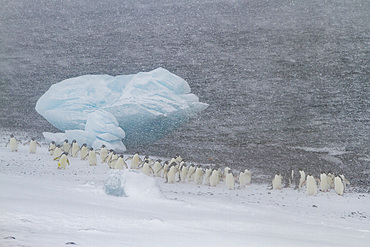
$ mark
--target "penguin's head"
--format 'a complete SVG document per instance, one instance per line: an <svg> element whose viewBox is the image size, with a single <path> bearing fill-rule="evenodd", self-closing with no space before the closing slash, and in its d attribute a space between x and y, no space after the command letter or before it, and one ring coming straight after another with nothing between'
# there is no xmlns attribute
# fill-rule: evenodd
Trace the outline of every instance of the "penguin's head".
<svg viewBox="0 0 370 247"><path fill-rule="evenodd" d="M36 141L35 140L34 136L33 138L31 138L32 141Z"/></svg>
<svg viewBox="0 0 370 247"><path fill-rule="evenodd" d="M76 143L76 140L73 140L72 143Z"/></svg>
<svg viewBox="0 0 370 247"><path fill-rule="evenodd" d="M68 152L63 152L62 155L64 155L68 156Z"/></svg>
<svg viewBox="0 0 370 247"><path fill-rule="evenodd" d="M51 144L55 144L55 141L52 141Z"/></svg>
<svg viewBox="0 0 370 247"><path fill-rule="evenodd" d="M106 146L104 144L100 147L105 148Z"/></svg>
<svg viewBox="0 0 370 247"><path fill-rule="evenodd" d="M91 146L90 151L93 151L93 148Z"/></svg>
<svg viewBox="0 0 370 247"><path fill-rule="evenodd" d="M81 146L87 147L87 144L85 143Z"/></svg>
<svg viewBox="0 0 370 247"><path fill-rule="evenodd" d="M108 151L114 153L114 151L115 150L111 149Z"/></svg>
<svg viewBox="0 0 370 247"><path fill-rule="evenodd" d="M9 136L12 138L15 136L12 134Z"/></svg>
<svg viewBox="0 0 370 247"><path fill-rule="evenodd" d="M124 158L124 155L122 154L118 157Z"/></svg>
<svg viewBox="0 0 370 247"><path fill-rule="evenodd" d="M67 143L68 143L68 139L65 139L64 142Z"/></svg>

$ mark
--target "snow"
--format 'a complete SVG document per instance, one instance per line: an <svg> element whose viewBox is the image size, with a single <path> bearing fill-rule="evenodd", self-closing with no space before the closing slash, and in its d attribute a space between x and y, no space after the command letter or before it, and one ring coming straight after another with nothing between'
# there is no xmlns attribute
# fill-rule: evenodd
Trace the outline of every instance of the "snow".
<svg viewBox="0 0 370 247"><path fill-rule="evenodd" d="M183 79L163 68L158 68L149 72L141 72L134 75L120 75L115 77L107 75L86 75L68 79L52 85L48 91L38 99L35 110L53 125L62 131L79 130L79 138L87 141L90 147L95 140L117 144L117 139L109 140L113 135L119 139L125 137L124 144L133 146L150 143L157 140L183 124L191 117L208 107L208 104L199 102L198 97L190 93L191 89L187 82ZM97 124L93 121L89 121L90 118L98 119L107 117L112 128L101 125L102 121ZM116 122L123 131L117 128ZM125 150L122 146L116 147ZM107 116L110 112L111 116Z"/></svg>
<svg viewBox="0 0 370 247"><path fill-rule="evenodd" d="M70 165L64 170L57 169L57 164L47 152L47 143L42 143L36 154L29 154L27 146L20 146L18 152L11 152L5 146L6 140L0 143L0 233L0 246L64 246L72 242L79 246L277 246L370 246L370 198L368 194L348 192L341 196L336 195L334 191L309 196L306 191L298 191L291 188L284 188L280 190L270 190L271 185L253 183L242 189L228 190L222 181L215 187L198 185L193 182L166 184L162 178L149 177L135 170L112 171L106 164L100 163L96 166L89 166L86 160L82 161L78 158L70 158ZM105 192L105 185L114 178L119 179L126 196L119 197L110 195ZM153 155L152 159L158 158Z"/></svg>

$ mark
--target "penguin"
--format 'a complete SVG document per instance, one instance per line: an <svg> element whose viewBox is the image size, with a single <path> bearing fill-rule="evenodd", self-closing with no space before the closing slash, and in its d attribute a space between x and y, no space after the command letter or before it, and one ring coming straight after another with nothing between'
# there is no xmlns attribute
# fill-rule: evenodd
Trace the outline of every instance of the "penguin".
<svg viewBox="0 0 370 247"><path fill-rule="evenodd" d="M225 181L226 177L226 175L227 175L229 170L231 170L229 167L225 167L224 170L222 177L222 181Z"/></svg>
<svg viewBox="0 0 370 247"><path fill-rule="evenodd" d="M68 142L68 139L65 139L62 145L63 151L69 153L70 153L70 150L71 146Z"/></svg>
<svg viewBox="0 0 370 247"><path fill-rule="evenodd" d="M54 154L54 151L56 147L55 141L52 141L49 145L49 149L48 150L51 156L52 155Z"/></svg>
<svg viewBox="0 0 370 247"><path fill-rule="evenodd" d="M121 170L125 168L128 169L127 163L125 162L124 157L123 155L120 155L114 165L114 169L121 169Z"/></svg>
<svg viewBox="0 0 370 247"><path fill-rule="evenodd" d="M186 166L186 164L184 160L182 160L179 164L179 168L178 166L179 171L181 171L183 166Z"/></svg>
<svg viewBox="0 0 370 247"><path fill-rule="evenodd" d="M109 167L112 168L110 167L110 163L113 153L114 155L114 150L112 149L110 149L108 153L108 156L106 160Z"/></svg>
<svg viewBox="0 0 370 247"><path fill-rule="evenodd" d="M282 188L282 177L279 173L279 176L277 173L272 181L272 186L274 190L281 190Z"/></svg>
<svg viewBox="0 0 370 247"><path fill-rule="evenodd" d="M80 149L79 145L78 145L76 140L73 140L72 142L72 146L70 150L71 150L71 156L73 157L77 157L77 155L80 150Z"/></svg>
<svg viewBox="0 0 370 247"><path fill-rule="evenodd" d="M180 164L183 160L179 154L176 154L175 158L178 164Z"/></svg>
<svg viewBox="0 0 370 247"><path fill-rule="evenodd" d="M344 193L346 190L346 186L351 184L350 183L346 178L345 178L343 174L339 175L339 176L342 180L344 187Z"/></svg>
<svg viewBox="0 0 370 247"><path fill-rule="evenodd" d="M88 156L88 151L87 144L85 143L81 146L80 153L81 160L85 160Z"/></svg>
<svg viewBox="0 0 370 247"><path fill-rule="evenodd" d="M344 185L341 178L337 176L334 179L334 187L335 191L337 194L342 196L344 192Z"/></svg>
<svg viewBox="0 0 370 247"><path fill-rule="evenodd" d="M231 190L234 190L235 186L235 178L230 168L229 170L228 168L227 173L225 177L225 184L227 188L227 189Z"/></svg>
<svg viewBox="0 0 370 247"><path fill-rule="evenodd" d="M244 188L245 186L250 184L251 182L251 172L247 169L244 170L246 171L241 171L239 175L239 186L240 188Z"/></svg>
<svg viewBox="0 0 370 247"><path fill-rule="evenodd" d="M217 186L217 185L220 181L220 175L218 170L213 170L209 180L210 185L209 183L209 185L213 187Z"/></svg>
<svg viewBox="0 0 370 247"><path fill-rule="evenodd" d="M166 174L167 174L168 170L170 167L168 166L170 166L168 162L169 161L165 161L163 167L163 171L162 178L165 178Z"/></svg>
<svg viewBox="0 0 370 247"><path fill-rule="evenodd" d="M207 169L206 167L204 178L205 176L204 180L204 184L209 186L210 184L210 178L212 171L212 170L209 166Z"/></svg>
<svg viewBox="0 0 370 247"><path fill-rule="evenodd" d="M188 169L187 180L189 181L193 181L194 179L195 172L196 168L192 163Z"/></svg>
<svg viewBox="0 0 370 247"><path fill-rule="evenodd" d="M319 185L320 187L320 191L325 192L327 192L329 189L330 184L329 181L328 177L325 173L321 173L320 176L320 181Z"/></svg>
<svg viewBox="0 0 370 247"><path fill-rule="evenodd" d="M57 157L53 160L58 160L58 169L66 169L67 164L70 165L69 161L67 157L68 153L67 152L63 152L60 156Z"/></svg>
<svg viewBox="0 0 370 247"><path fill-rule="evenodd" d="M53 158L54 160L57 156L58 157L63 153L60 147L60 145L57 145L53 153Z"/></svg>
<svg viewBox="0 0 370 247"><path fill-rule="evenodd" d="M96 166L97 164L97 160L96 153L97 155L96 150L95 152L93 148L90 148L90 150L88 154L88 162L90 166Z"/></svg>
<svg viewBox="0 0 370 247"><path fill-rule="evenodd" d="M328 182L329 188L334 188L334 183L335 175L330 173L328 173Z"/></svg>
<svg viewBox="0 0 370 247"><path fill-rule="evenodd" d="M310 195L316 195L317 193L317 186L316 181L313 176L309 175L308 174L306 181L307 193Z"/></svg>
<svg viewBox="0 0 370 247"><path fill-rule="evenodd" d="M31 138L31 141L30 141L26 143L24 143L24 146L28 144L29 144L29 152L34 154L35 152L36 154L37 146L41 147L41 145L34 139L36 138Z"/></svg>
<svg viewBox="0 0 370 247"><path fill-rule="evenodd" d="M144 158L141 164L142 165L145 163L142 163L147 161L149 165L152 165L153 161L151 160L149 156L145 155L147 156L144 156Z"/></svg>
<svg viewBox="0 0 370 247"><path fill-rule="evenodd" d="M168 172L167 172L165 176L166 178L166 182L169 183L174 183L176 178L176 174L178 171L178 167L177 169L176 163L172 163L170 168Z"/></svg>
<svg viewBox="0 0 370 247"><path fill-rule="evenodd" d="M291 175L289 179L289 186L290 188L294 180L294 170L291 170Z"/></svg>
<svg viewBox="0 0 370 247"><path fill-rule="evenodd" d="M161 177L161 172L163 168L162 163L161 165L161 161L159 158L153 165L152 167L153 171L153 176L157 177Z"/></svg>
<svg viewBox="0 0 370 247"><path fill-rule="evenodd" d="M184 165L181 167L181 171L179 177L180 175L180 181L182 182L186 182L187 175L188 171L188 169L186 165Z"/></svg>
<svg viewBox="0 0 370 247"><path fill-rule="evenodd" d="M109 161L109 167L112 169L116 168L115 167L116 162L118 159L119 158L118 154L116 154L113 150L113 153L110 160Z"/></svg>
<svg viewBox="0 0 370 247"><path fill-rule="evenodd" d="M140 164L143 161L140 158L138 153L136 153L132 156L134 157L127 158L126 161L129 160L131 160L131 164L130 168L133 169L138 169Z"/></svg>
<svg viewBox="0 0 370 247"><path fill-rule="evenodd" d="M17 140L12 133L10 136L10 140L8 142L5 146L7 147L9 143L9 145L10 151L13 152L17 152L18 150L18 143L21 143L21 141Z"/></svg>
<svg viewBox="0 0 370 247"><path fill-rule="evenodd" d="M205 173L202 167L198 166L195 171L194 179L197 185L198 184L202 184L203 180L204 173Z"/></svg>
<svg viewBox="0 0 370 247"><path fill-rule="evenodd" d="M142 173L148 176L152 176L151 175L153 172L153 170L151 166L150 165L150 160L148 159L146 159L143 164L141 168L139 169L143 172Z"/></svg>
<svg viewBox="0 0 370 247"><path fill-rule="evenodd" d="M109 155L108 154L108 150L104 144L103 144L100 149L100 157L101 163L103 163L107 162L107 159Z"/></svg>
<svg viewBox="0 0 370 247"><path fill-rule="evenodd" d="M169 164L173 164L177 166L178 170L179 168L179 163L176 159L176 157L172 158L169 162Z"/></svg>
<svg viewBox="0 0 370 247"><path fill-rule="evenodd" d="M298 187L299 191L302 187L304 183L306 178L305 173L303 170L299 170L300 176L300 178Z"/></svg>

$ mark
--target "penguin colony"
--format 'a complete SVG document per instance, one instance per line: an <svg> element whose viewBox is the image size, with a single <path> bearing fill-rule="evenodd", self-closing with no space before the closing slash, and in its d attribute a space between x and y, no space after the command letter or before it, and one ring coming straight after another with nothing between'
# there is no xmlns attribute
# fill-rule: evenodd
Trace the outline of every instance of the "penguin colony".
<svg viewBox="0 0 370 247"><path fill-rule="evenodd" d="M188 166L185 161L178 154L170 160L163 162L159 159L155 161L146 156L142 160L137 152L131 157L125 159L123 154L118 154L112 149L108 150L104 144L100 149L96 150L89 148L84 144L80 147L74 139L71 144L66 139L62 145L57 145L53 140L49 145L48 150L53 159L57 161L57 169L65 169L70 163L68 156L75 158L79 156L82 160L86 160L90 166L96 166L98 163L97 155L100 156L100 163L106 163L110 169L134 169L141 170L146 176L160 177L164 178L167 183L171 184L179 182L193 182L200 185L202 184L213 187L217 186L222 180L228 189L232 190L245 187L251 183L252 174L247 168L236 176L229 167L222 168L209 166L205 167L192 164ZM295 182L295 189L302 190L305 185L308 195L316 195L318 191L327 192L332 188L339 195L343 195L349 182L342 174L336 176L330 173L321 173L319 178L315 178L311 175L306 176L305 171L299 170L299 177L295 176L294 169L287 178L284 187L291 187ZM281 190L283 178L282 174L276 174L272 180L272 190ZM14 135L10 135L10 139L6 145L9 146L11 152L18 152L18 145L22 142L14 137ZM36 153L38 147L42 146L33 138L28 142L22 145L29 145L29 153ZM126 161L131 161L129 167Z"/></svg>

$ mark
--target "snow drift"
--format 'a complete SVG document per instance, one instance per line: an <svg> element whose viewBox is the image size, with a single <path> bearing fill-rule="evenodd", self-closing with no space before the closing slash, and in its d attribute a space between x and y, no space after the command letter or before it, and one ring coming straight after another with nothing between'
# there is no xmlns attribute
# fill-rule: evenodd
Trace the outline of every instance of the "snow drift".
<svg viewBox="0 0 370 247"><path fill-rule="evenodd" d="M53 85L37 102L35 110L54 126L62 131L78 130L77 138L84 139L84 142L72 137L80 143L85 142L92 146L95 141L102 143L119 143L122 138L125 145L134 146L146 144L158 140L186 122L190 118L208 107L208 104L201 103L196 95L190 93L191 89L186 81L161 67L149 72L142 72L132 75L120 75L115 77L107 75L86 75L68 79ZM107 124L98 123L88 120L92 117L98 119L109 119Z"/></svg>

